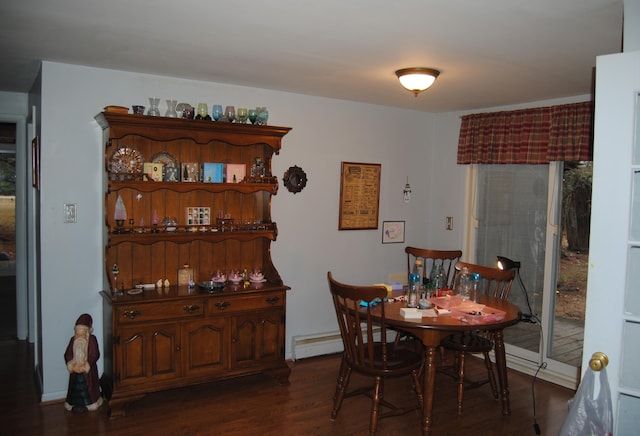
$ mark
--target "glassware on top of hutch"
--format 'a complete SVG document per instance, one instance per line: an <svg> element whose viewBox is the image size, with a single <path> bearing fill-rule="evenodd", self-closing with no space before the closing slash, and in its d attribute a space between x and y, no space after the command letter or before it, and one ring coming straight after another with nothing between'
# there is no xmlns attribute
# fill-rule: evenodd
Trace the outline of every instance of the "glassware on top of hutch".
<svg viewBox="0 0 640 436"><path fill-rule="evenodd" d="M167 101L166 99L167 105L167 109L165 115L167 117L173 117L173 118L177 117L177 113L176 108L177 104L177 100L172 100L168 99Z"/></svg>
<svg viewBox="0 0 640 436"><path fill-rule="evenodd" d="M248 109L248 117L249 121L254 125L257 119L257 110L255 109Z"/></svg>
<svg viewBox="0 0 640 436"><path fill-rule="evenodd" d="M236 120L237 122L242 124L246 123L246 122L248 118L248 112L247 108L242 107L237 109L236 116Z"/></svg>
<svg viewBox="0 0 640 436"><path fill-rule="evenodd" d="M206 103L198 103L197 108L197 113L195 118L197 119L210 120L211 118L208 114L208 107Z"/></svg>
<svg viewBox="0 0 640 436"><path fill-rule="evenodd" d="M222 106L218 104L214 104L212 107L212 119L213 117L214 121L218 121L223 117L223 113Z"/></svg>
<svg viewBox="0 0 640 436"><path fill-rule="evenodd" d="M266 107L257 107L256 109L257 113L256 124L259 125L267 125L269 115Z"/></svg>
<svg viewBox="0 0 640 436"><path fill-rule="evenodd" d="M195 115L195 110L192 106L187 104L184 108L182 114L182 118L187 119L193 119Z"/></svg>
<svg viewBox="0 0 640 436"><path fill-rule="evenodd" d="M230 106L226 106L224 113L224 115L226 119L226 121L231 122L233 122L235 119L236 114L235 113L235 107L231 105Z"/></svg>
<svg viewBox="0 0 640 436"><path fill-rule="evenodd" d="M147 115L152 116L160 116L160 112L158 107L160 100L160 98L149 98L149 102L150 106L147 112Z"/></svg>

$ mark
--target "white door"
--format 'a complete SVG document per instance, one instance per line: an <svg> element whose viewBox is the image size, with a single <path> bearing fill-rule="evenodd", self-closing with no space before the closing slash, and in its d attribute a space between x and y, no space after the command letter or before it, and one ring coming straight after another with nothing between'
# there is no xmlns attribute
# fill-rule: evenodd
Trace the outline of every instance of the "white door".
<svg viewBox="0 0 640 436"><path fill-rule="evenodd" d="M640 424L640 349L637 342L640 335L640 51L597 57L596 80L594 150L591 231L583 364L583 373L588 370L588 363L594 352L604 352L610 358L607 370L614 408L614 435L636 434Z"/></svg>

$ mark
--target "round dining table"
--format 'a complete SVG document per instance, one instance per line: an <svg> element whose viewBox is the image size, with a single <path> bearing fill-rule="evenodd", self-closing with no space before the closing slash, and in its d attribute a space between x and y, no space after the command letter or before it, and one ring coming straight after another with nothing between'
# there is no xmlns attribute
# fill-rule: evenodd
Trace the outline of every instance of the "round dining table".
<svg viewBox="0 0 640 436"><path fill-rule="evenodd" d="M440 346L441 340L450 334L457 332L480 330L493 332L495 342L495 355L500 397L503 415L510 415L509 395L503 329L519 322L521 314L520 309L515 305L506 301L482 295L478 299L478 303L484 305L488 310L493 309L501 315L497 317L487 317L487 321L475 319L471 316L463 316L455 312L433 316L424 316L420 319L405 319L401 313L401 308L407 307L404 301L390 301L384 303L385 321L387 326L396 329L412 334L424 344L424 360L423 395L424 393L422 435L431 435L433 418L432 414L436 367L435 362L436 349ZM381 318L382 305L377 305L373 310L373 315Z"/></svg>

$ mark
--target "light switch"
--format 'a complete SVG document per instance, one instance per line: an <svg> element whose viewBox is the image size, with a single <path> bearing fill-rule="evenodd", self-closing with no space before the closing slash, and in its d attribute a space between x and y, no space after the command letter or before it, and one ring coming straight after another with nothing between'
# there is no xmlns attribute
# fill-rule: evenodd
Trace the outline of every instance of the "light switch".
<svg viewBox="0 0 640 436"><path fill-rule="evenodd" d="M446 217L446 230L453 230L453 217Z"/></svg>
<svg viewBox="0 0 640 436"><path fill-rule="evenodd" d="M65 203L64 206L64 223L76 223L77 221L76 210L76 204L72 203Z"/></svg>

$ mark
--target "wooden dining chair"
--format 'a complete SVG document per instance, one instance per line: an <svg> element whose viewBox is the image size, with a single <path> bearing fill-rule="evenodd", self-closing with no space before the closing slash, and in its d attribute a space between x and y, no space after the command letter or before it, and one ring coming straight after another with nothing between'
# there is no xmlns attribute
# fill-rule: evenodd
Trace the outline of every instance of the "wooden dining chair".
<svg viewBox="0 0 640 436"><path fill-rule="evenodd" d="M499 395L492 363L489 354L494 346L494 336L492 332L478 330L473 331L460 332L449 335L441 341L441 345L447 350L452 350L455 356L453 365L441 367L439 370L455 378L458 386L458 414L462 414L462 406L465 387L474 388L489 383L492 389L494 398L498 399ZM505 300L508 298L516 272L515 269L505 270L458 261L455 265L453 283L457 282L458 276L465 267L471 273L478 273L481 277L481 285L485 294L494 298ZM465 378L465 353L483 353L487 373L487 379L472 381Z"/></svg>
<svg viewBox="0 0 640 436"><path fill-rule="evenodd" d="M421 277L425 278L430 278L432 271L441 266L445 274L447 287L451 287L454 275L453 273L455 264L462 256L462 250L440 250L420 248L408 246L404 248L407 255L407 277L412 271L416 259L422 259L422 268ZM395 343L399 344L402 339L416 339L406 333L398 331L396 336ZM441 348L441 359L444 363L444 354Z"/></svg>
<svg viewBox="0 0 640 436"><path fill-rule="evenodd" d="M393 342L387 343L384 305L383 300L387 294L386 288L381 286L356 286L341 283L333 279L331 272L327 272L328 279L344 348L333 401L332 419L336 418L340 410L344 398L360 394L368 395L372 400L372 404L369 423L369 435L375 434L378 420L386 417L401 415L417 409L421 413L423 406L423 395L420 380L423 358L423 354L408 347L396 346ZM384 379L398 376L411 376L418 402L415 407L398 407L384 400ZM352 371L373 378L374 386L347 391ZM380 306L380 316L373 317L372 310L377 301ZM383 413L379 411L381 405L390 410Z"/></svg>
<svg viewBox="0 0 640 436"><path fill-rule="evenodd" d="M455 264L462 256L462 250L439 250L419 248L407 246L404 251L407 255L407 274L410 274L416 259L418 258L423 260L423 266L422 277L430 278L432 270L438 267L442 266L446 276L446 282L450 287L453 276L453 272Z"/></svg>

